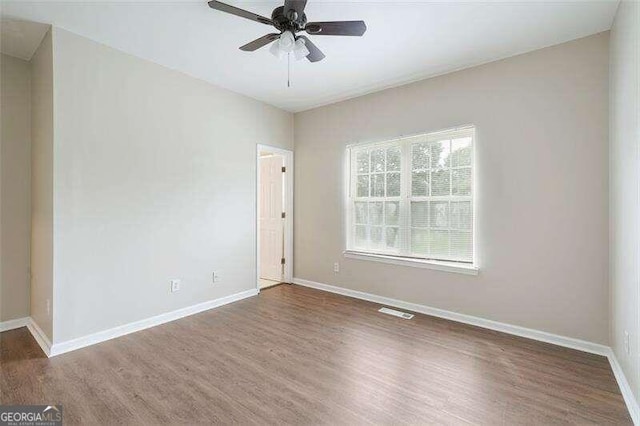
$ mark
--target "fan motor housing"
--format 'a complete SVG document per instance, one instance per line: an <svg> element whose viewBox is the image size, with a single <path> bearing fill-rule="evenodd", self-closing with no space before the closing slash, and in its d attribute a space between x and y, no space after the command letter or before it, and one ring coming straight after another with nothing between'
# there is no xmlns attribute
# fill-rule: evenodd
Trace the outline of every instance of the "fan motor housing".
<svg viewBox="0 0 640 426"><path fill-rule="evenodd" d="M273 10L271 18L276 28L282 32L286 31L290 31L294 33L300 31L304 29L307 22L307 18L305 12L300 16L295 17L295 21L284 15L284 6L280 6Z"/></svg>

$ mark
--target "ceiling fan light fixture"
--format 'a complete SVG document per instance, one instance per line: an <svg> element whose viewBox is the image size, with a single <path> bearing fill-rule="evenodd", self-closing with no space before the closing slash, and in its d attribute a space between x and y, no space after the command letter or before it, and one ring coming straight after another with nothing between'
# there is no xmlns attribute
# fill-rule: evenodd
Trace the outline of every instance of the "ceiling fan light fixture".
<svg viewBox="0 0 640 426"><path fill-rule="evenodd" d="M289 53L293 51L295 46L295 37L291 31L284 31L281 35L278 42L280 49L285 53Z"/></svg>
<svg viewBox="0 0 640 426"><path fill-rule="evenodd" d="M301 38L299 38L295 41L294 54L296 60L301 60L308 56L310 53L309 49L306 46L305 41Z"/></svg>
<svg viewBox="0 0 640 426"><path fill-rule="evenodd" d="M279 59L280 59L284 56L285 52L281 50L279 43L279 40L274 41L269 49L270 53L272 54Z"/></svg>
<svg viewBox="0 0 640 426"><path fill-rule="evenodd" d="M293 52L297 49L298 44L296 41L294 34L290 31L284 31L275 42L274 42L270 48L270 52L276 57L281 58L286 54Z"/></svg>

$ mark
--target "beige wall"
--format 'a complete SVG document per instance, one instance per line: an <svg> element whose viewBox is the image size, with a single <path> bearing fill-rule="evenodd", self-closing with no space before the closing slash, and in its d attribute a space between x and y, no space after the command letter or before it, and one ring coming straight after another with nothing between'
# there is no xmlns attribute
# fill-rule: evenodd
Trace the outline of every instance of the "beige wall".
<svg viewBox="0 0 640 426"><path fill-rule="evenodd" d="M293 148L293 118L291 114L94 42L54 27L54 58L56 98L54 191L55 209L55 342L60 342L213 299L256 288L255 254L256 224L256 145L260 143ZM176 293L169 293L170 279L182 279L182 289ZM221 276L220 282L212 283L213 270Z"/></svg>
<svg viewBox="0 0 640 426"><path fill-rule="evenodd" d="M295 207L295 277L366 292L604 344L608 342L608 106L608 32L583 39L297 114L295 118L296 176ZM471 123L477 127L477 234L480 275L472 276L344 258L343 199L345 146L350 143L388 139L402 135L442 129ZM341 262L340 273L333 273L333 262Z"/></svg>
<svg viewBox="0 0 640 426"><path fill-rule="evenodd" d="M31 186L31 290L30 298L31 316L49 338L53 338L52 316L53 306L53 149L54 136L53 121L54 116L53 91L53 51L51 31L45 37L31 60L32 119ZM49 310L47 301L51 301Z"/></svg>
<svg viewBox="0 0 640 426"><path fill-rule="evenodd" d="M30 312L29 287L30 240L30 162L31 128L30 67L28 62L2 54L0 60L0 126L1 130L0 141L1 152L0 179L1 208L0 217L1 240L0 291L0 321L28 317Z"/></svg>
<svg viewBox="0 0 640 426"><path fill-rule="evenodd" d="M610 343L638 400L640 388L638 361L639 317L640 302L638 298L640 271L639 259L640 229L639 181L640 177L640 87L639 83L640 73L640 3L632 1L622 1L619 6L611 33L610 74L610 190L611 258L610 265L611 328ZM625 351L624 331L630 332L630 354Z"/></svg>

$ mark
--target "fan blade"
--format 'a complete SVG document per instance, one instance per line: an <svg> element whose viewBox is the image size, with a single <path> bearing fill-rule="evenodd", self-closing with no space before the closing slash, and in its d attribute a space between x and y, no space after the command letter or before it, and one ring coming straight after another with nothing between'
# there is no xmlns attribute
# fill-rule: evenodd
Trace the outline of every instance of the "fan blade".
<svg viewBox="0 0 640 426"><path fill-rule="evenodd" d="M254 51L276 40L280 37L280 34L271 33L259 38L240 47L240 50L247 51Z"/></svg>
<svg viewBox="0 0 640 426"><path fill-rule="evenodd" d="M297 37L304 40L306 46L310 53L305 57L311 62L316 62L320 61L326 57L319 48L314 44L305 36L302 35Z"/></svg>
<svg viewBox="0 0 640 426"><path fill-rule="evenodd" d="M295 11L296 15L295 19L296 19L303 15L307 0L285 0L283 14L284 12L284 16L288 18L291 10Z"/></svg>
<svg viewBox="0 0 640 426"><path fill-rule="evenodd" d="M212 0L208 2L210 8L228 13L248 19L254 21L268 25L273 25L273 21L270 19L265 17L221 2L216 0Z"/></svg>
<svg viewBox="0 0 640 426"><path fill-rule="evenodd" d="M307 24L305 28L306 32L312 35L328 35L351 36L362 36L367 29L364 21L336 21L334 22L312 22Z"/></svg>

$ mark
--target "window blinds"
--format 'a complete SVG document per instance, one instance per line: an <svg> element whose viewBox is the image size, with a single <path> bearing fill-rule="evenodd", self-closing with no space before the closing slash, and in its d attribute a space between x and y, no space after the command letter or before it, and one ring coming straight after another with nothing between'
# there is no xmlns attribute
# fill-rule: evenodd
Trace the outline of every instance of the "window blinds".
<svg viewBox="0 0 640 426"><path fill-rule="evenodd" d="M474 128L466 128L416 136L380 143L353 146L349 150L349 203L347 215L349 230L347 250L405 257L473 263L473 154Z"/></svg>

